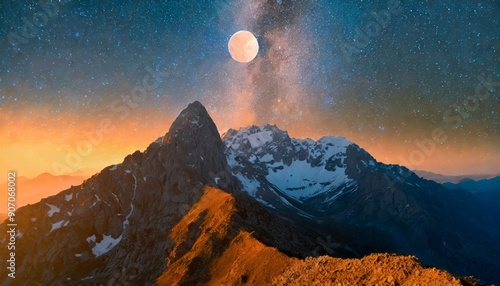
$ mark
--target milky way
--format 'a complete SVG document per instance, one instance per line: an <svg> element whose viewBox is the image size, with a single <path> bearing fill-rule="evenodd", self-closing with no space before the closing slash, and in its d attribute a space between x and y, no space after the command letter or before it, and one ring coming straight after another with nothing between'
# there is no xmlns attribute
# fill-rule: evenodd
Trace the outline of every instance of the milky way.
<svg viewBox="0 0 500 286"><path fill-rule="evenodd" d="M186 104L195 100L201 100L213 116L221 132L251 124L276 124L294 136L318 138L325 135L343 135L366 149L381 161L408 165L412 168L444 173L490 173L500 171L500 103L500 1L341 1L243 0L193 1L21 1L5 0L0 5L0 72L1 150L2 172L7 168L29 169L32 174L51 170L53 162L65 162L65 156L107 119L111 127L83 160L71 168L101 167L114 162L135 149L144 149L150 141L163 134L174 117ZM244 28L257 36L261 49L256 59L247 64L236 63L227 52L227 42L233 33ZM34 167L25 162L47 149L39 156Z"/></svg>

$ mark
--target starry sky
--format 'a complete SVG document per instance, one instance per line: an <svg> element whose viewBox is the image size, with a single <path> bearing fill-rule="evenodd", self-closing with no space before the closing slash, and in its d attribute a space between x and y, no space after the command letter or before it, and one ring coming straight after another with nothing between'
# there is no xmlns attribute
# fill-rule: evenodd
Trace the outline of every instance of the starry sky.
<svg viewBox="0 0 500 286"><path fill-rule="evenodd" d="M153 1L3 0L0 5L0 171L17 170L19 175L32 177L43 172L59 174L81 171L89 173L118 162L131 152L145 149L149 143L165 133L173 120L188 103L198 99L205 105L222 133L228 129L270 123L288 131L292 137L317 139L326 135L344 136L367 150L379 161L405 165L410 168L446 174L496 173L500 170L500 1L432 0L423 1L395 0L376 1L304 0L157 0ZM228 38L239 30L250 30L258 39L260 47L258 57L246 65L232 60L227 49Z"/></svg>

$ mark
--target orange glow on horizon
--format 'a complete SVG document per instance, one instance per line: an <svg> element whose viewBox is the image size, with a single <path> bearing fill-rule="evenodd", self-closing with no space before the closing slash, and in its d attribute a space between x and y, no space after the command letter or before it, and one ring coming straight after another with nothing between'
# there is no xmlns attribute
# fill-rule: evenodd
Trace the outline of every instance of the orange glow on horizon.
<svg viewBox="0 0 500 286"><path fill-rule="evenodd" d="M125 156L137 150L144 151L151 142L165 134L180 110L173 110L167 114L155 111L150 108L143 109L122 120L111 121L104 132L100 132L103 118L90 115L79 115L76 119L75 114L61 113L56 119L45 109L39 108L32 111L29 116L16 116L14 125L5 124L0 126L0 132L5 135L0 142L2 147L0 151L1 173L5 174L10 170L18 171L18 176L33 177L46 172L56 175L69 174L82 170L91 175L109 165L122 162ZM354 132L341 121L329 128L313 128L309 126L324 126L311 117L302 120L290 123L277 119L275 123L280 128L288 131L291 137L318 139L324 136L343 136L362 147L379 161L390 164L406 165L416 160L410 161L410 154L419 148L413 143L405 143L388 135L372 138L361 132ZM450 144L437 145L434 152L408 168L413 169L424 170L447 175L478 173L489 173L500 168L500 151L492 155L491 149L479 146L472 152L465 147L457 147L451 148ZM240 103L232 112L209 110L221 133L230 128L237 129L243 126L265 124L260 122L250 110L253 96L249 93L241 92L240 97L247 99L249 104ZM14 116L11 110L6 116Z"/></svg>
<svg viewBox="0 0 500 286"><path fill-rule="evenodd" d="M16 116L12 126L7 124L0 126L0 132L6 136L0 140L2 147L0 151L1 168L0 172L5 173L10 170L18 171L18 176L33 177L46 172L56 175L69 174L82 170L100 170L108 165L121 162L125 156L137 150L143 150L152 142L166 133L173 119L170 115L146 110L123 119L111 119L103 117L94 117L90 115L77 115L69 113L62 113L56 118L49 116L46 109L32 109L30 115L24 117Z"/></svg>

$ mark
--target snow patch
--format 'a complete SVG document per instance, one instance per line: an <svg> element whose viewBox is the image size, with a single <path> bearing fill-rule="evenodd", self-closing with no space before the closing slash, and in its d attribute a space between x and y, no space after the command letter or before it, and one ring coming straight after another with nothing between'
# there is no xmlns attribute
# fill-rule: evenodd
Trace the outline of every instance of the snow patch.
<svg viewBox="0 0 500 286"><path fill-rule="evenodd" d="M63 220L61 221L60 221L56 223L52 223L52 227L50 231L49 232L49 233L53 231L62 227L65 221Z"/></svg>
<svg viewBox="0 0 500 286"><path fill-rule="evenodd" d="M117 202L121 202L120 201L116 194L112 193L112 194L115 198Z"/></svg>
<svg viewBox="0 0 500 286"><path fill-rule="evenodd" d="M272 140L272 131L264 131L248 135L247 138L250 143L252 148L257 148Z"/></svg>
<svg viewBox="0 0 500 286"><path fill-rule="evenodd" d="M73 197L73 193L65 195L65 199L66 201L70 201Z"/></svg>
<svg viewBox="0 0 500 286"><path fill-rule="evenodd" d="M258 159L262 162L269 162L273 160L273 156L270 154L266 154L260 158Z"/></svg>
<svg viewBox="0 0 500 286"><path fill-rule="evenodd" d="M94 242L96 241L96 236L94 235L91 236L86 238L86 240L89 244L91 241Z"/></svg>
<svg viewBox="0 0 500 286"><path fill-rule="evenodd" d="M49 217L52 217L54 213L60 212L60 208L59 208L56 206L46 203L46 204L50 209L47 214L48 214Z"/></svg>
<svg viewBox="0 0 500 286"><path fill-rule="evenodd" d="M275 209L276 209L276 207L262 199L258 197L256 197L257 202L258 201L262 204L270 208Z"/></svg>
<svg viewBox="0 0 500 286"><path fill-rule="evenodd" d="M116 170L118 165L114 165L108 170L113 171L115 171Z"/></svg>
<svg viewBox="0 0 500 286"><path fill-rule="evenodd" d="M133 202L135 198L137 189L137 180L135 175L133 175L134 181L134 190L132 198L130 204L130 211L127 215L124 221L123 220L122 230L123 228L123 232L128 224L129 226L129 219L132 214L134 210L134 206Z"/></svg>
<svg viewBox="0 0 500 286"><path fill-rule="evenodd" d="M103 235L103 239L99 242L95 244L95 245L92 249L93 254L97 257L98 257L108 252L112 249L121 241L122 237L122 235L115 239L110 235Z"/></svg>
<svg viewBox="0 0 500 286"><path fill-rule="evenodd" d="M329 171L323 166L312 167L307 161L294 161L288 166L279 162L270 166L274 167L278 167L269 172L266 178L269 182L296 199L304 199L324 193L351 181L347 176L345 172L346 168L337 168L333 171Z"/></svg>
<svg viewBox="0 0 500 286"><path fill-rule="evenodd" d="M260 184L257 180L251 179L243 176L243 175L239 173L237 174L236 175L237 179L241 182L243 186L243 190L245 191L254 197L255 197L256 192L257 192L261 185Z"/></svg>
<svg viewBox="0 0 500 286"><path fill-rule="evenodd" d="M331 197L324 201L329 203L329 205L331 204L342 195L344 195L357 191L358 187L356 186L355 188L345 191L346 189L353 185L354 184L349 184L343 188ZM370 195L366 197L366 201L367 200L371 197L371 193Z"/></svg>

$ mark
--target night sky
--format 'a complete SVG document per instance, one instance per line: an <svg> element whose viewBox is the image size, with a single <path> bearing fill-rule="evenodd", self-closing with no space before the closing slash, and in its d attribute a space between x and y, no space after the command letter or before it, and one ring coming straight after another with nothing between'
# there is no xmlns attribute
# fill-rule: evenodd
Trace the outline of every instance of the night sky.
<svg viewBox="0 0 500 286"><path fill-rule="evenodd" d="M379 161L406 165L411 168L449 174L495 173L500 171L500 1L463 1L449 0L405 1L261 0L51 1L3 0L0 4L0 172L6 173L10 168L29 178L46 171L56 174L95 170L121 161L124 156L138 149L143 150L151 142L166 132L172 121L189 102L200 100L212 115L221 133L228 129L270 123L289 131L290 136L317 139L326 135L344 136L367 150ZM236 62L229 55L227 45L229 38L239 30L249 30L258 38L260 49L257 58L246 64Z"/></svg>

